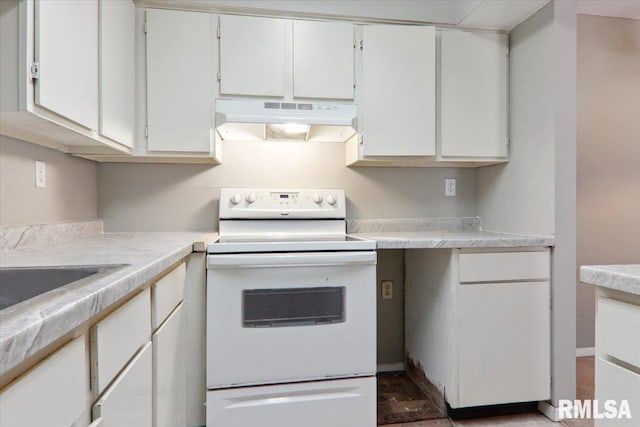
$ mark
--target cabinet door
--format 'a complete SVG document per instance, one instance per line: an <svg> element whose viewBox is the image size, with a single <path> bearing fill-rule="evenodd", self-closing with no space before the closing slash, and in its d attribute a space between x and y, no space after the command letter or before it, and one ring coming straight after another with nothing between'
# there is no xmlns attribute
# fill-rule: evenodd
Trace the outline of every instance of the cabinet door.
<svg viewBox="0 0 640 427"><path fill-rule="evenodd" d="M291 25L291 20L223 15L220 19L220 94L267 96L273 96L280 97L284 96L286 44L286 27Z"/></svg>
<svg viewBox="0 0 640 427"><path fill-rule="evenodd" d="M186 383L186 360L184 316L183 303L181 303L153 336L153 348L154 360L153 367L154 389L154 427L170 427L186 425L186 409L185 405Z"/></svg>
<svg viewBox="0 0 640 427"><path fill-rule="evenodd" d="M98 130L98 0L69 0L51 1L41 0L36 2L36 20L35 57L40 64L40 76L35 85L35 103L81 125L94 130Z"/></svg>
<svg viewBox="0 0 640 427"><path fill-rule="evenodd" d="M640 374L627 369L600 358L596 359L595 398L599 403L600 411L604 412L603 405L608 400L612 400L616 402L616 408L620 409L623 400L627 400L631 414L632 419L625 418L599 419L595 420L595 427L637 427L638 423L637 417L640 412Z"/></svg>
<svg viewBox="0 0 640 427"><path fill-rule="evenodd" d="M363 150L364 156L435 156L435 31L434 27L386 25L368 25L363 27L362 72L361 127L364 143Z"/></svg>
<svg viewBox="0 0 640 427"><path fill-rule="evenodd" d="M152 427L152 354L151 343L147 343L125 368L95 404L92 411L94 420L102 418L103 427Z"/></svg>
<svg viewBox="0 0 640 427"><path fill-rule="evenodd" d="M549 282L523 282L519 283L501 283L458 285L457 335L458 357L458 401L449 402L454 408L528 401L547 400L550 395L550 315Z"/></svg>
<svg viewBox="0 0 640 427"><path fill-rule="evenodd" d="M353 99L354 91L354 67L353 24L349 23L320 22L312 21L294 21L293 28L293 71L294 97L319 98Z"/></svg>
<svg viewBox="0 0 640 427"><path fill-rule="evenodd" d="M135 6L131 0L112 1L108 0L100 0L100 114L99 133L104 136L129 147L133 147L134 109L134 95L135 85L134 81L135 63Z"/></svg>
<svg viewBox="0 0 640 427"><path fill-rule="evenodd" d="M211 152L212 142L214 87L214 15L205 13L150 9L146 11L147 32L146 37L148 150L160 152Z"/></svg>
<svg viewBox="0 0 640 427"><path fill-rule="evenodd" d="M508 110L507 102L508 94L508 35L485 32L474 32L455 30L442 30L441 35L440 68L440 139L442 156L469 157L506 157L508 140L507 130Z"/></svg>
<svg viewBox="0 0 640 427"><path fill-rule="evenodd" d="M74 423L78 418L89 406L89 388L88 365L85 341L85 336L81 336L63 347L34 368L8 386L0 392L0 426L5 427L45 426L52 427L67 427Z"/></svg>

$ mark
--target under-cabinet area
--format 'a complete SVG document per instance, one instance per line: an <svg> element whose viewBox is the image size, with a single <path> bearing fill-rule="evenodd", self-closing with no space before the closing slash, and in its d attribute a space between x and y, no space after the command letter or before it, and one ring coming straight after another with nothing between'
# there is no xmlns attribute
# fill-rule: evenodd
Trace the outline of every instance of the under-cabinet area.
<svg viewBox="0 0 640 427"><path fill-rule="evenodd" d="M549 399L551 387L550 356L550 251L544 247L521 247L515 248L439 249L386 249L379 252L378 279L378 371L390 372L379 378L378 423L404 422L444 418L447 414L455 416L456 410L498 405L532 403ZM402 396L406 391L414 402L412 411L389 412L384 399L401 399L393 391ZM394 271L394 260L403 256L404 272ZM385 293L385 280L395 279L393 293Z"/></svg>

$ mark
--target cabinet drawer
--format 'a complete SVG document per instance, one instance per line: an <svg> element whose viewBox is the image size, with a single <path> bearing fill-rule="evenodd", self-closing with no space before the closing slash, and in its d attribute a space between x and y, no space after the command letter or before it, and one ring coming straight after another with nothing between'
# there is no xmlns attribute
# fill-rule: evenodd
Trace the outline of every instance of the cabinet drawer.
<svg viewBox="0 0 640 427"><path fill-rule="evenodd" d="M550 276L550 263L548 251L536 251L534 252L513 252L491 253L461 253L459 256L459 280L461 283L468 282L484 282L507 281L536 280L547 280Z"/></svg>
<svg viewBox="0 0 640 427"><path fill-rule="evenodd" d="M41 426L58 427L67 427L75 422L89 404L88 360L85 345L85 335L69 343L0 392L0 426L7 427Z"/></svg>
<svg viewBox="0 0 640 427"><path fill-rule="evenodd" d="M152 350L150 341L135 357L109 387L93 407L92 412L94 420L102 419L105 427L112 426L152 427Z"/></svg>
<svg viewBox="0 0 640 427"><path fill-rule="evenodd" d="M159 327L167 317L184 298L185 290L186 264L182 263L152 286L152 326L153 330Z"/></svg>
<svg viewBox="0 0 640 427"><path fill-rule="evenodd" d="M100 395L133 356L144 344L150 340L151 331L150 324L150 290L147 288L120 308L97 324L91 329L92 387Z"/></svg>
<svg viewBox="0 0 640 427"><path fill-rule="evenodd" d="M363 427L376 425L376 377L297 383L207 391L207 426L245 426L276 425L280 427L327 427ZM271 424L264 420L274 420Z"/></svg>
<svg viewBox="0 0 640 427"><path fill-rule="evenodd" d="M640 306L630 304L602 297L599 297L597 305L596 336L596 348L599 353L604 353L631 364L640 367Z"/></svg>
<svg viewBox="0 0 640 427"><path fill-rule="evenodd" d="M632 419L623 418L603 419L595 419L595 427L638 427L638 417L640 413L640 375L636 373L623 368L605 360L598 358L596 362L596 382L595 397L600 403L602 409L606 400L612 400L616 401L616 408L620 409L622 400L627 400L630 408Z"/></svg>

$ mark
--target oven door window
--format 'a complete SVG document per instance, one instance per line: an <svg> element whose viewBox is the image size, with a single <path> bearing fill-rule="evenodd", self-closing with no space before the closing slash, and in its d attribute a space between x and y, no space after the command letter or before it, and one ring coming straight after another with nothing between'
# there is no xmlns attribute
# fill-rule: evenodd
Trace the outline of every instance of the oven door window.
<svg viewBox="0 0 640 427"><path fill-rule="evenodd" d="M243 327L251 328L258 327L272 327L303 326L338 323L345 322L345 287L315 287L311 288L255 289L257 290L243 290Z"/></svg>

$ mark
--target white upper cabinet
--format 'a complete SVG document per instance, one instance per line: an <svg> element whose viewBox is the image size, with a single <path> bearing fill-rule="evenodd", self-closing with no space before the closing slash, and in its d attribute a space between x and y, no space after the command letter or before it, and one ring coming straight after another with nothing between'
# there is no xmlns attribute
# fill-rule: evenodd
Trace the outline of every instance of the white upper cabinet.
<svg viewBox="0 0 640 427"><path fill-rule="evenodd" d="M214 125L214 89L215 69L214 64L215 16L207 13L149 9L146 12L147 120L148 130L148 152L177 152L210 153L212 149L212 132Z"/></svg>
<svg viewBox="0 0 640 427"><path fill-rule="evenodd" d="M220 42L220 93L224 95L247 95L281 97L285 96L285 61L287 46L286 28L291 26L291 20L239 16L223 15L220 18L220 28L219 32Z"/></svg>
<svg viewBox="0 0 640 427"><path fill-rule="evenodd" d="M354 99L354 45L353 24L341 22L298 21L293 22L293 97L311 98Z"/></svg>
<svg viewBox="0 0 640 427"><path fill-rule="evenodd" d="M442 29L440 37L440 110L439 118L441 155L443 159L462 160L458 158L506 158L508 154L508 35L489 32L477 32Z"/></svg>
<svg viewBox="0 0 640 427"><path fill-rule="evenodd" d="M435 73L435 27L421 26L378 25L365 25L362 29L362 89L359 103L360 129L363 139L363 156L435 156L435 92L436 88Z"/></svg>
<svg viewBox="0 0 640 427"><path fill-rule="evenodd" d="M91 130L98 129L98 18L98 0L73 0L45 1L41 0L36 2L35 56L39 63L39 76L35 86L35 103Z"/></svg>
<svg viewBox="0 0 640 427"><path fill-rule="evenodd" d="M135 86L135 7L132 1L120 1L100 0L100 115L99 132L103 136L119 142L129 147L133 147L134 139L134 110L135 102L134 98Z"/></svg>

